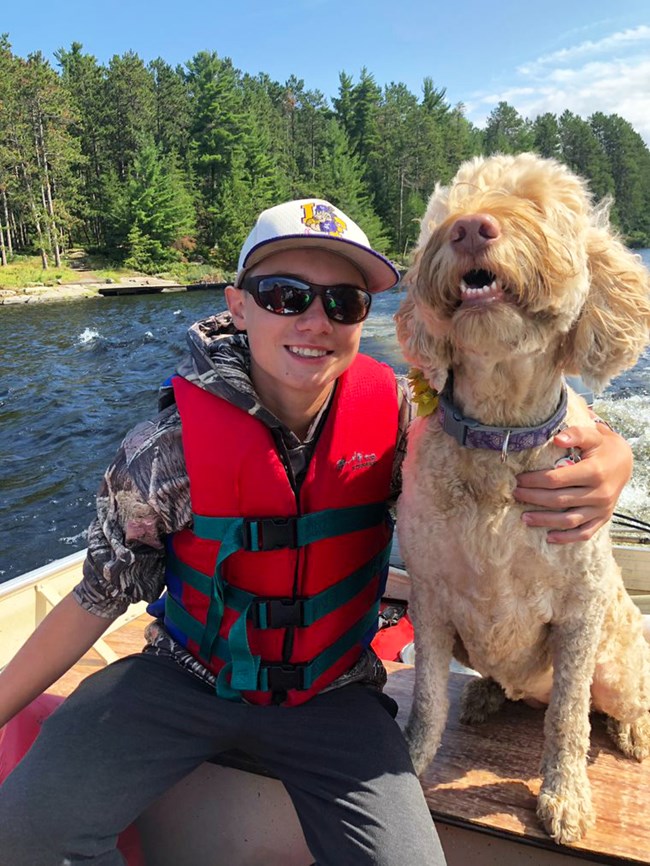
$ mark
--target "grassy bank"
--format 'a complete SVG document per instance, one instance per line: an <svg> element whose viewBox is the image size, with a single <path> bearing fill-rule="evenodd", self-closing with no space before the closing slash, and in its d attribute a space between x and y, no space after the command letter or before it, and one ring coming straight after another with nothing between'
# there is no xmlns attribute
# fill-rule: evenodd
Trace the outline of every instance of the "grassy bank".
<svg viewBox="0 0 650 866"><path fill-rule="evenodd" d="M84 283L105 283L118 282L128 278L142 276L143 280L151 277L126 268L119 267L104 257L88 254L82 250L74 250L63 258L62 266L58 268L53 265L43 270L40 256L16 256L4 267L0 267L0 288L21 292L28 287L53 287ZM183 284L188 284L201 281L220 281L225 278L223 274L215 271L214 266L195 263L177 262L153 276Z"/></svg>
<svg viewBox="0 0 650 866"><path fill-rule="evenodd" d="M128 272L113 268L102 267L98 268L81 269L66 261L60 268L52 266L47 269L42 268L40 256L20 256L14 258L6 267L0 267L0 287L18 290L33 286L47 286L51 287L84 281L90 277L99 281L117 281L123 276L130 276ZM93 271L90 275L88 270Z"/></svg>

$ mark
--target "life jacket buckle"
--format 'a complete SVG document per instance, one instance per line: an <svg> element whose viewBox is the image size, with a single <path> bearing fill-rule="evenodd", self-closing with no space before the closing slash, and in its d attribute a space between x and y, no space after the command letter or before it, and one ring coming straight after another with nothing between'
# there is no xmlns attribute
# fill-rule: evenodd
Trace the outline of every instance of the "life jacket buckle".
<svg viewBox="0 0 650 866"><path fill-rule="evenodd" d="M266 676L269 690L273 692L286 692L292 689L305 689L304 680L305 665L275 664L270 664L262 665L262 669L266 672Z"/></svg>
<svg viewBox="0 0 650 866"><path fill-rule="evenodd" d="M270 517L245 519L243 528L244 538L244 549L251 551L268 551L285 548L294 549L298 548L297 539L297 518Z"/></svg>
<svg viewBox="0 0 650 866"><path fill-rule="evenodd" d="M299 598L257 598L252 605L252 621L254 626L258 628L271 628L302 627L306 625L305 619L304 600Z"/></svg>

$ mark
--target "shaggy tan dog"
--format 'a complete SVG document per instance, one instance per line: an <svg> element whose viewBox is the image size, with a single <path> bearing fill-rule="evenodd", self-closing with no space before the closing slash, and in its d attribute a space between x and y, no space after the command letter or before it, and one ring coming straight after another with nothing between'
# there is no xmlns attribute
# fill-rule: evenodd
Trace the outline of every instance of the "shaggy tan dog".
<svg viewBox="0 0 650 866"><path fill-rule="evenodd" d="M451 653L483 675L471 680L464 696L463 721L481 722L507 699L548 702L538 815L552 838L564 843L580 838L594 820L586 770L590 706L608 715L611 737L624 754L640 760L650 754L650 649L642 634L642 617L626 593L612 554L606 526L589 541L564 545L548 545L544 529L526 527L520 519L525 508L512 499L516 473L551 466L567 455L550 441L561 425L593 423L582 399L570 392L565 407L563 373L579 372L590 385L601 389L612 376L634 364L649 339L650 313L647 272L608 230L607 206L593 207L584 183L558 163L529 154L476 159L463 165L448 188L437 187L427 207L412 269L407 277L408 294L398 314L398 335L406 356L438 390L448 383L437 412L413 422L397 519L400 546L413 583L412 611L416 630L416 690L407 735L416 770L423 771L438 748L447 713L447 680Z"/></svg>

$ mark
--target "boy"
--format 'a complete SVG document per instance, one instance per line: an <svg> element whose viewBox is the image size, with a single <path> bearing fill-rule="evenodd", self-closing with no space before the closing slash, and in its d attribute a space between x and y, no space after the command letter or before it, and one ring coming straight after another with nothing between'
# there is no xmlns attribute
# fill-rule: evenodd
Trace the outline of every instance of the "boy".
<svg viewBox="0 0 650 866"><path fill-rule="evenodd" d="M46 723L31 752L8 779L0 797L0 849L10 863L37 866L79 861L112 866L123 862L115 847L116 835L162 793L209 757L236 747L254 755L283 781L294 803L314 860L333 866L443 864L444 858L389 699L381 693L386 673L368 646L374 632L392 530L385 506L398 491L400 460L410 408L390 369L358 354L361 329L374 293L394 286L399 274L347 216L327 202L304 199L263 211L242 249L236 283L225 290L233 326L218 316L190 329L190 354L167 389L167 405L156 420L130 432L106 475L98 500L98 518L91 526L83 581L51 614L0 677L0 725L72 665L133 600L156 602L144 653L117 662L87 680ZM577 540L607 519L630 470L629 448L614 433L566 430L564 442L581 448L586 459L563 470L522 476L517 498L555 511L529 512L527 521L550 527L549 541Z"/></svg>

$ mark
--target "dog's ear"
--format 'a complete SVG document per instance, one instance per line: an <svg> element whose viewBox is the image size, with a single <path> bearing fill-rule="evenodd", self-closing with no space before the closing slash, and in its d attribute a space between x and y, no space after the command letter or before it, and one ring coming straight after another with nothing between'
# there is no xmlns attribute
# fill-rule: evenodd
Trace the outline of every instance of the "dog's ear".
<svg viewBox="0 0 650 866"><path fill-rule="evenodd" d="M445 335L447 327L444 323L434 317L433 312L423 304L419 306L410 287L395 316L397 336L405 358L411 364L419 368L432 387L439 391L444 387L451 361L450 347ZM405 282L408 287L408 276Z"/></svg>
<svg viewBox="0 0 650 866"><path fill-rule="evenodd" d="M612 377L635 364L650 339L650 277L639 256L631 254L607 229L593 227L588 230L587 251L590 276L590 288L585 304L576 323L566 338L564 362L566 371L580 374L588 385L600 391Z"/></svg>

